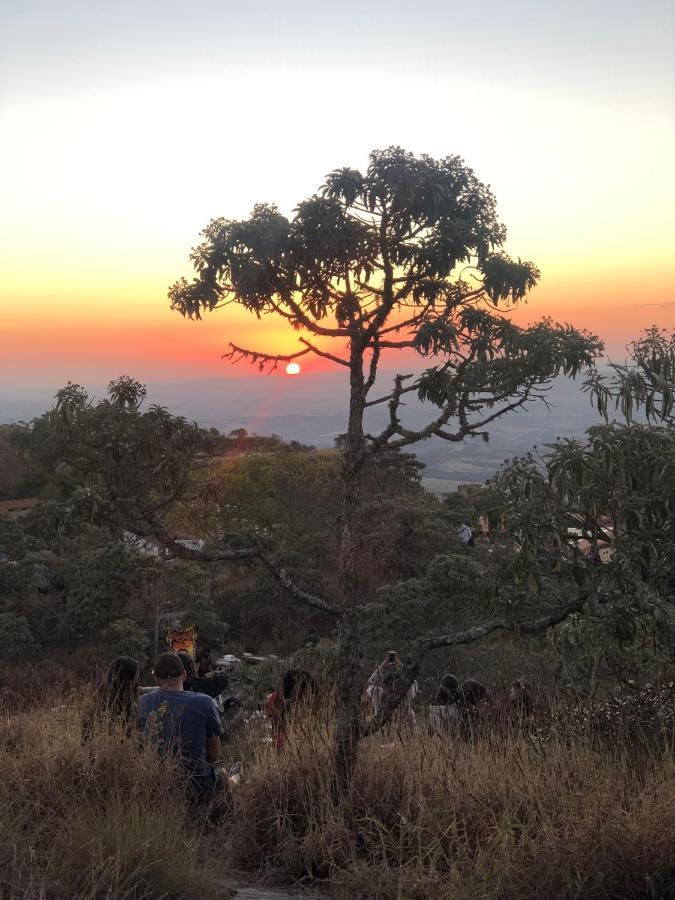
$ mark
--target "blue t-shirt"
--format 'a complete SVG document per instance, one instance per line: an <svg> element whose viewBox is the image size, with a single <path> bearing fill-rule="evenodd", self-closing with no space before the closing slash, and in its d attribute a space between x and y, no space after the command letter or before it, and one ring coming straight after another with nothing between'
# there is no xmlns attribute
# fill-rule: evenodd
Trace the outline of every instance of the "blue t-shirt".
<svg viewBox="0 0 675 900"><path fill-rule="evenodd" d="M143 695L139 700L138 711L139 724L148 738L162 754L178 756L195 787L206 792L215 788L216 776L214 769L206 760L206 739L222 735L222 727L218 708L214 700L205 694L181 691L168 691L160 689Z"/></svg>

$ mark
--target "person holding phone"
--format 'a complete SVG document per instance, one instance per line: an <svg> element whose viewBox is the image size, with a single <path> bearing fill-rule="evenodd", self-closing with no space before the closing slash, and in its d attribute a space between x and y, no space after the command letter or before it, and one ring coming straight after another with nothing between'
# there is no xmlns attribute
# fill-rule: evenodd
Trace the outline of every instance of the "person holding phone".
<svg viewBox="0 0 675 900"><path fill-rule="evenodd" d="M391 649L387 654L384 660L371 675L368 681L366 693L371 702L374 716L378 715L389 696L395 688L401 666L401 661L396 651ZM413 681L404 698L395 711L391 721L413 726L416 721L412 703L418 692L418 686L417 681Z"/></svg>

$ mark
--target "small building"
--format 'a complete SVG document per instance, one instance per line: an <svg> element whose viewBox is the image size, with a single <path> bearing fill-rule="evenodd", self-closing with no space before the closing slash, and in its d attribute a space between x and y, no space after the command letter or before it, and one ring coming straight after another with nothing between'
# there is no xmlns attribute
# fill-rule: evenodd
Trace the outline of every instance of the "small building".
<svg viewBox="0 0 675 900"><path fill-rule="evenodd" d="M483 489L484 485L480 483L465 483L457 485L457 493L464 498L469 498L475 496Z"/></svg>
<svg viewBox="0 0 675 900"><path fill-rule="evenodd" d="M12 521L18 519L32 510L39 502L39 498L25 498L21 499L0 501L0 515Z"/></svg>

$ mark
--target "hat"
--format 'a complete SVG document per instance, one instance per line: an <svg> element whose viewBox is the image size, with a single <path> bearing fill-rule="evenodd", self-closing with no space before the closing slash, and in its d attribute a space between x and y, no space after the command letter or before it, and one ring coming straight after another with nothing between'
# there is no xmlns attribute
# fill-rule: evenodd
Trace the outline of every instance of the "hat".
<svg viewBox="0 0 675 900"><path fill-rule="evenodd" d="M159 679L174 679L183 675L184 669L183 662L177 654L172 652L166 652L159 655L155 661L153 669L154 676Z"/></svg>

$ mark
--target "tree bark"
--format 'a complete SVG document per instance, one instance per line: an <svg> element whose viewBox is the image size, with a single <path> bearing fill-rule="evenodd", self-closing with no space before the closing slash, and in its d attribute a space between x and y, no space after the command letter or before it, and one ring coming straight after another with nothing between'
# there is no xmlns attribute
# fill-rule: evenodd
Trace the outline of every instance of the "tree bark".
<svg viewBox="0 0 675 900"><path fill-rule="evenodd" d="M353 338L350 350L350 409L344 453L342 513L342 526L339 563L339 600L341 615L338 640L337 707L334 752L338 782L345 786L350 783L356 762L361 729L360 703L361 693L359 604L361 600L361 589L359 567L359 516L361 496L361 474L365 445L363 426L366 390L363 372L363 348Z"/></svg>

